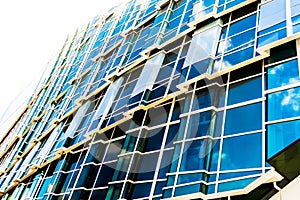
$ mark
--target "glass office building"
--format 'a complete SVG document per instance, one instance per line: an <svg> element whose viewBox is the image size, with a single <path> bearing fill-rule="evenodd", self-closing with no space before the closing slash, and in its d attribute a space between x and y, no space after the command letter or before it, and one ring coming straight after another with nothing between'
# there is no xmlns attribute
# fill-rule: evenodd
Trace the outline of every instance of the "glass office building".
<svg viewBox="0 0 300 200"><path fill-rule="evenodd" d="M0 199L45 200L162 199L269 199L279 191L292 183L299 176L300 120L300 0L129 0L94 18L66 40L58 55L51 63L51 69L17 117L1 135L0 144Z"/></svg>

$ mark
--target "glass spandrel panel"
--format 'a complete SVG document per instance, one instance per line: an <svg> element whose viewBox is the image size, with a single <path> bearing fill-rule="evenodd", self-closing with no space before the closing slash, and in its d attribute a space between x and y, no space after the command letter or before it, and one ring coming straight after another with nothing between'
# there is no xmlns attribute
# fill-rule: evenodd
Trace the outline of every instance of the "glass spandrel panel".
<svg viewBox="0 0 300 200"><path fill-rule="evenodd" d="M278 92L270 94L267 96L268 102L268 120L276 120L300 116L300 88L294 88L287 90Z"/></svg>
<svg viewBox="0 0 300 200"><path fill-rule="evenodd" d="M226 114L225 127L224 134L226 135L235 134L239 133L252 131L257 130L261 130L262 128L262 104L260 103L255 103L257 104L252 104L245 106L235 108L228 110L227 110Z"/></svg>
<svg viewBox="0 0 300 200"><path fill-rule="evenodd" d="M230 170L243 169L261 167L262 165L262 133L257 133L255 134L250 134L246 135L227 138L224 139L221 157L221 170Z"/></svg>
<svg viewBox="0 0 300 200"><path fill-rule="evenodd" d="M299 68L298 61L299 60L295 59L275 66L267 69L268 75L268 89L272 89L274 88L283 86L295 83L300 81L300 73Z"/></svg>
<svg viewBox="0 0 300 200"><path fill-rule="evenodd" d="M131 97L132 97L146 90L147 89L151 90L158 74L161 66L165 57L165 53L162 52L149 59L146 63L140 75L136 85L132 92Z"/></svg>

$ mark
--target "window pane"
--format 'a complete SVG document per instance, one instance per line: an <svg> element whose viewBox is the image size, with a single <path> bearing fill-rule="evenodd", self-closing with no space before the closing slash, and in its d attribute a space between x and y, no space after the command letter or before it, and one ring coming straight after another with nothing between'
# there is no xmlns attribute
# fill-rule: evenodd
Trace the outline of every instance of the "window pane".
<svg viewBox="0 0 300 200"><path fill-rule="evenodd" d="M226 114L225 129L225 135L246 132L250 131L259 130L262 128L262 104L260 103L255 103L257 104L253 104L228 110Z"/></svg>
<svg viewBox="0 0 300 200"><path fill-rule="evenodd" d="M209 139L205 139L207 140L197 140L190 142L186 142L185 145L180 168L180 171L184 171L199 170L204 169L210 171L212 171L217 170L219 146L219 141L213 141Z"/></svg>
<svg viewBox="0 0 300 200"><path fill-rule="evenodd" d="M205 160L204 158L205 156L205 148L206 146L204 140L195 140L197 141L190 142L186 142L185 145L184 152L182 156L182 160L181 164L180 171L186 171L203 169Z"/></svg>
<svg viewBox="0 0 300 200"><path fill-rule="evenodd" d="M255 180L257 179L255 178L247 178L249 179L245 179L234 181L222 183L220 183L218 188L218 192L222 192L231 190L242 189L249 185L249 184Z"/></svg>
<svg viewBox="0 0 300 200"><path fill-rule="evenodd" d="M230 87L228 95L228 105L232 105L233 104L242 102L262 97L262 78L260 77L256 77L258 78L254 78L246 80L241 82L235 83L230 85ZM251 93L249 92L250 90L251 92Z"/></svg>
<svg viewBox="0 0 300 200"><path fill-rule="evenodd" d="M248 46L252 46L252 47L247 48L228 55L224 56L223 60L223 64L222 69L224 69L228 68L245 61L253 57L253 53L254 49L253 49L252 43L248 44Z"/></svg>
<svg viewBox="0 0 300 200"><path fill-rule="evenodd" d="M125 140L126 139L120 139L122 140L118 140L111 143L110 144L107 151L104 161L108 161L117 159L117 157L119 154L122 148L123 144Z"/></svg>
<svg viewBox="0 0 300 200"><path fill-rule="evenodd" d="M159 154L158 152L149 154L142 155L136 154L134 157L133 163L133 167L131 169L131 174L130 179L134 181L149 180L153 179L153 178L157 163Z"/></svg>
<svg viewBox="0 0 300 200"><path fill-rule="evenodd" d="M274 93L268 95L268 120L277 120L286 118L295 117L300 115L300 104L299 106L300 100L300 88L294 88L292 89L278 92Z"/></svg>
<svg viewBox="0 0 300 200"><path fill-rule="evenodd" d="M275 66L275 67L268 68L268 89L270 89L286 85L291 84L297 82L299 82L299 68L298 64L297 59Z"/></svg>
<svg viewBox="0 0 300 200"><path fill-rule="evenodd" d="M270 158L293 142L300 138L300 122L298 119L297 121L293 121L280 123L278 124L274 124L267 126L268 140L267 138L268 143L267 148L268 146L268 158Z"/></svg>
<svg viewBox="0 0 300 200"><path fill-rule="evenodd" d="M116 166L116 162L112 163L106 164L103 164L100 170L100 172L96 181L94 188L106 186L108 185L108 182L110 182L114 173Z"/></svg>
<svg viewBox="0 0 300 200"><path fill-rule="evenodd" d="M233 137L224 139L222 152L221 159L221 170L228 170L243 169L248 168L261 167L262 165L262 134L260 133L258 134L249 134L249 135Z"/></svg>
<svg viewBox="0 0 300 200"><path fill-rule="evenodd" d="M146 63L134 89L131 95L131 97L132 97L147 89L152 89L154 83L159 71L163 61L165 57L165 53L161 53L149 59Z"/></svg>
<svg viewBox="0 0 300 200"><path fill-rule="evenodd" d="M200 191L200 184L193 184L195 185L190 185L176 188L175 191L175 196L187 195L188 194L195 193Z"/></svg>
<svg viewBox="0 0 300 200"><path fill-rule="evenodd" d="M246 30L250 28L255 27L256 23L256 15L251 15L251 16L241 20L231 25L229 29L228 36L230 36L240 32L244 30Z"/></svg>
<svg viewBox="0 0 300 200"><path fill-rule="evenodd" d="M254 40L255 36L255 29L251 29L251 30L245 32L241 34L233 36L233 37L227 39L226 44L225 52L229 51L246 43L252 40Z"/></svg>
<svg viewBox="0 0 300 200"><path fill-rule="evenodd" d="M261 30L271 26L281 21L285 20L285 0L274 0L276 1L271 1L267 3L262 5L260 9L259 22L259 30Z"/></svg>
<svg viewBox="0 0 300 200"><path fill-rule="evenodd" d="M212 112L210 111L206 111L208 112L199 113L191 116L189 122L188 130L187 134L187 138L192 138L204 136L209 135L209 131L208 133L211 117Z"/></svg>
<svg viewBox="0 0 300 200"><path fill-rule="evenodd" d="M199 31L203 30L203 31L195 35L192 39L191 44L189 48L183 68L214 55L217 49L218 41L219 38L221 33L221 28L219 24L221 24L221 21L216 21L204 27Z"/></svg>

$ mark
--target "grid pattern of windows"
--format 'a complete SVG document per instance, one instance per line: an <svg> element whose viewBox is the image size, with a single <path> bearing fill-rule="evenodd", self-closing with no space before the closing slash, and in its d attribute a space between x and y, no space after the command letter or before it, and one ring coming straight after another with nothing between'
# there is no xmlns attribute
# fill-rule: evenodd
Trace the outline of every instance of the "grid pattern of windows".
<svg viewBox="0 0 300 200"><path fill-rule="evenodd" d="M242 0L128 0L105 14L97 16L66 40L53 65L53 69L45 79L42 86L30 99L24 110L0 140L0 199L64 200L99 199L209 199L232 198L239 195L256 194L255 199L263 199L277 189L276 185L288 182L269 161L299 140L300 136L300 73L299 0L248 1Z"/></svg>

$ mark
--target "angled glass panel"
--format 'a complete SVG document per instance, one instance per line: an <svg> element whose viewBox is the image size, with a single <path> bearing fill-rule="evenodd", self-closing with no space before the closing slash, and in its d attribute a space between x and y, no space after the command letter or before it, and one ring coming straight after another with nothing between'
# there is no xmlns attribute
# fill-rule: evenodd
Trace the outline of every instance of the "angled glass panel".
<svg viewBox="0 0 300 200"><path fill-rule="evenodd" d="M147 89L151 90L158 74L161 66L165 57L165 53L161 52L148 60L145 65L140 75L136 85L131 95L131 97L132 97L146 90Z"/></svg>
<svg viewBox="0 0 300 200"><path fill-rule="evenodd" d="M200 61L215 55L217 49L218 41L220 37L221 33L221 29L222 21L218 20L198 30L196 34L193 36L186 58L183 68L185 68Z"/></svg>
<svg viewBox="0 0 300 200"><path fill-rule="evenodd" d="M87 101L84 105L80 107L78 111L76 113L65 134L64 133L64 138L67 137L72 137L74 135L82 120L89 108L91 104L91 101Z"/></svg>
<svg viewBox="0 0 300 200"><path fill-rule="evenodd" d="M121 77L118 79L110 85L105 94L95 114L94 119L99 120L98 127L100 127L104 119L103 120L103 116L106 116L109 111L114 100L118 92L120 87L123 82L124 77Z"/></svg>
<svg viewBox="0 0 300 200"><path fill-rule="evenodd" d="M259 28L258 26L259 31L274 25L277 24L277 23L285 20L286 16L285 10L286 6L286 1L284 0L272 0L274 1L270 1L267 3L262 5L260 9L259 22Z"/></svg>

